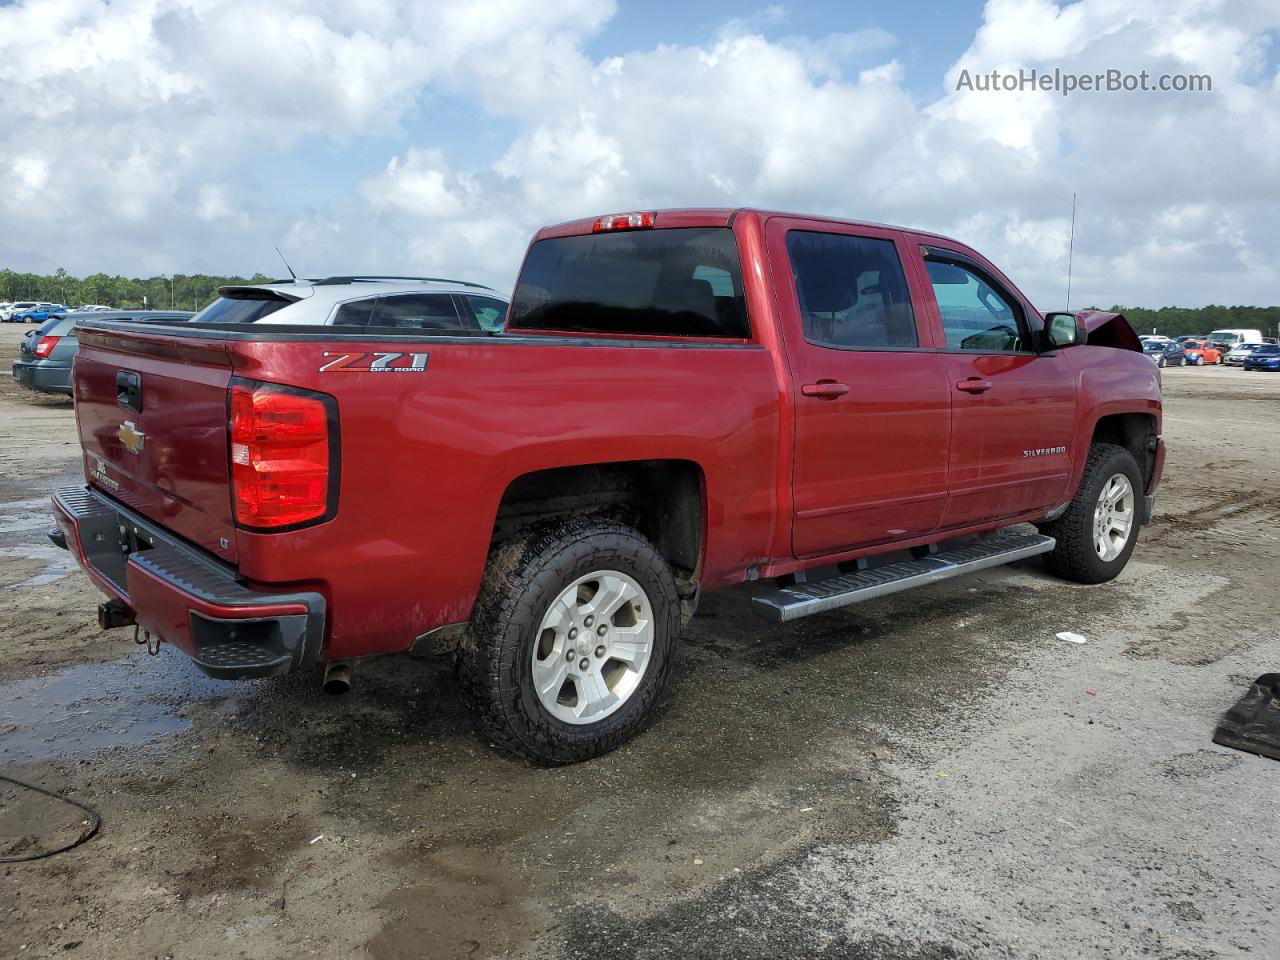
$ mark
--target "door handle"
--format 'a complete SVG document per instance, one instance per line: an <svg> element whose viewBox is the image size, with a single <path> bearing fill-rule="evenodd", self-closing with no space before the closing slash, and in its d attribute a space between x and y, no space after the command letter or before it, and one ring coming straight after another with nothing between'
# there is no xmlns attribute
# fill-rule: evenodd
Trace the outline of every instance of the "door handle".
<svg viewBox="0 0 1280 960"><path fill-rule="evenodd" d="M802 385L801 392L804 396L818 397L824 399L835 399L848 393L850 388L845 384L825 379L813 384Z"/></svg>
<svg viewBox="0 0 1280 960"><path fill-rule="evenodd" d="M992 387L992 383L988 380L976 377L973 377L956 383L956 389L968 393L979 394L987 391Z"/></svg>
<svg viewBox="0 0 1280 960"><path fill-rule="evenodd" d="M124 409L137 413L141 413L142 403L142 384L140 374L134 371L124 370L118 370L116 377L116 394L117 404Z"/></svg>

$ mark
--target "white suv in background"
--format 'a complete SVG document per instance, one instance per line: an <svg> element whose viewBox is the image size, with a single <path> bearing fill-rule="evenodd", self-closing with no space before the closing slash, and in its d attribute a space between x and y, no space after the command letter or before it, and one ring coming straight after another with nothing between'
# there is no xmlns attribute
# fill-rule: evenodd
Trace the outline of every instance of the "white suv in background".
<svg viewBox="0 0 1280 960"><path fill-rule="evenodd" d="M220 298L192 318L193 323L268 323L274 325L332 325L434 330L502 331L509 302L487 286L470 282L435 278L417 278L365 275L332 277L314 280L298 279L253 285L219 287Z"/></svg>
<svg viewBox="0 0 1280 960"><path fill-rule="evenodd" d="M0 313L0 322L12 322L16 316L29 310L33 310L39 306L39 302L33 301L21 301L5 304Z"/></svg>

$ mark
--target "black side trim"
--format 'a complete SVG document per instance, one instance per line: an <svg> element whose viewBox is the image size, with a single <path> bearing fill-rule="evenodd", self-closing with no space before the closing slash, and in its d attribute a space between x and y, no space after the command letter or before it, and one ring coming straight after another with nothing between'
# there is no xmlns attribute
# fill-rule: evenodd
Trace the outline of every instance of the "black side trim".
<svg viewBox="0 0 1280 960"><path fill-rule="evenodd" d="M344 331L337 325L288 325L263 322L248 324L199 324L185 323L179 326L122 323L100 324L91 322L79 324L84 329L144 334L160 334L181 338L243 342L356 343L423 343L465 344L483 340L486 346L623 347L642 349L762 350L762 345L750 342L710 342L694 340L635 340L619 338L555 335L531 335L518 333L491 334L482 330L470 331L456 330L442 334L412 333L400 328L362 328L366 330L387 330L387 334L360 332L351 327Z"/></svg>

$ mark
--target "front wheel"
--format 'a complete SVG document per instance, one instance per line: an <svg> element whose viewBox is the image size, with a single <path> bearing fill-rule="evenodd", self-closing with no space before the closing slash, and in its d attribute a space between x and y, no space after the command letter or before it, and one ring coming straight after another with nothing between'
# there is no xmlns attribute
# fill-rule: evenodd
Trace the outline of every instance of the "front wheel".
<svg viewBox="0 0 1280 960"><path fill-rule="evenodd" d="M652 715L670 674L678 625L678 600L671 568L648 540L630 527L606 521L568 520L501 547L492 555L468 635L458 653L457 666L461 690L482 734L493 743L543 764L562 764L585 760L612 750L639 732Z"/></svg>
<svg viewBox="0 0 1280 960"><path fill-rule="evenodd" d="M1167 364L1166 358L1161 357L1158 362L1158 368L1165 368Z"/></svg>
<svg viewBox="0 0 1280 960"><path fill-rule="evenodd" d="M1131 451L1115 444L1095 443L1091 448L1076 496L1061 517L1040 527L1042 532L1058 540L1054 550L1045 555L1046 569L1058 576L1080 583L1095 584L1111 580L1123 570L1135 547L1138 538L1142 484L1141 473Z"/></svg>

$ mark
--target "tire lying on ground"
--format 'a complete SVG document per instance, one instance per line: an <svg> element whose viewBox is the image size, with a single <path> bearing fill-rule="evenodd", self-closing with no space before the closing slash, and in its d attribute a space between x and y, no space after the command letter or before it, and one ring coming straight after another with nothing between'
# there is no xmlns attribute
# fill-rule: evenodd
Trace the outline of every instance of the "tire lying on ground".
<svg viewBox="0 0 1280 960"><path fill-rule="evenodd" d="M679 623L677 594L672 570L653 545L636 530L613 521L564 520L502 545L491 555L467 636L458 651L456 663L461 692L483 736L499 746L542 764L562 764L585 760L613 749L639 732L652 716L669 677Z"/></svg>

